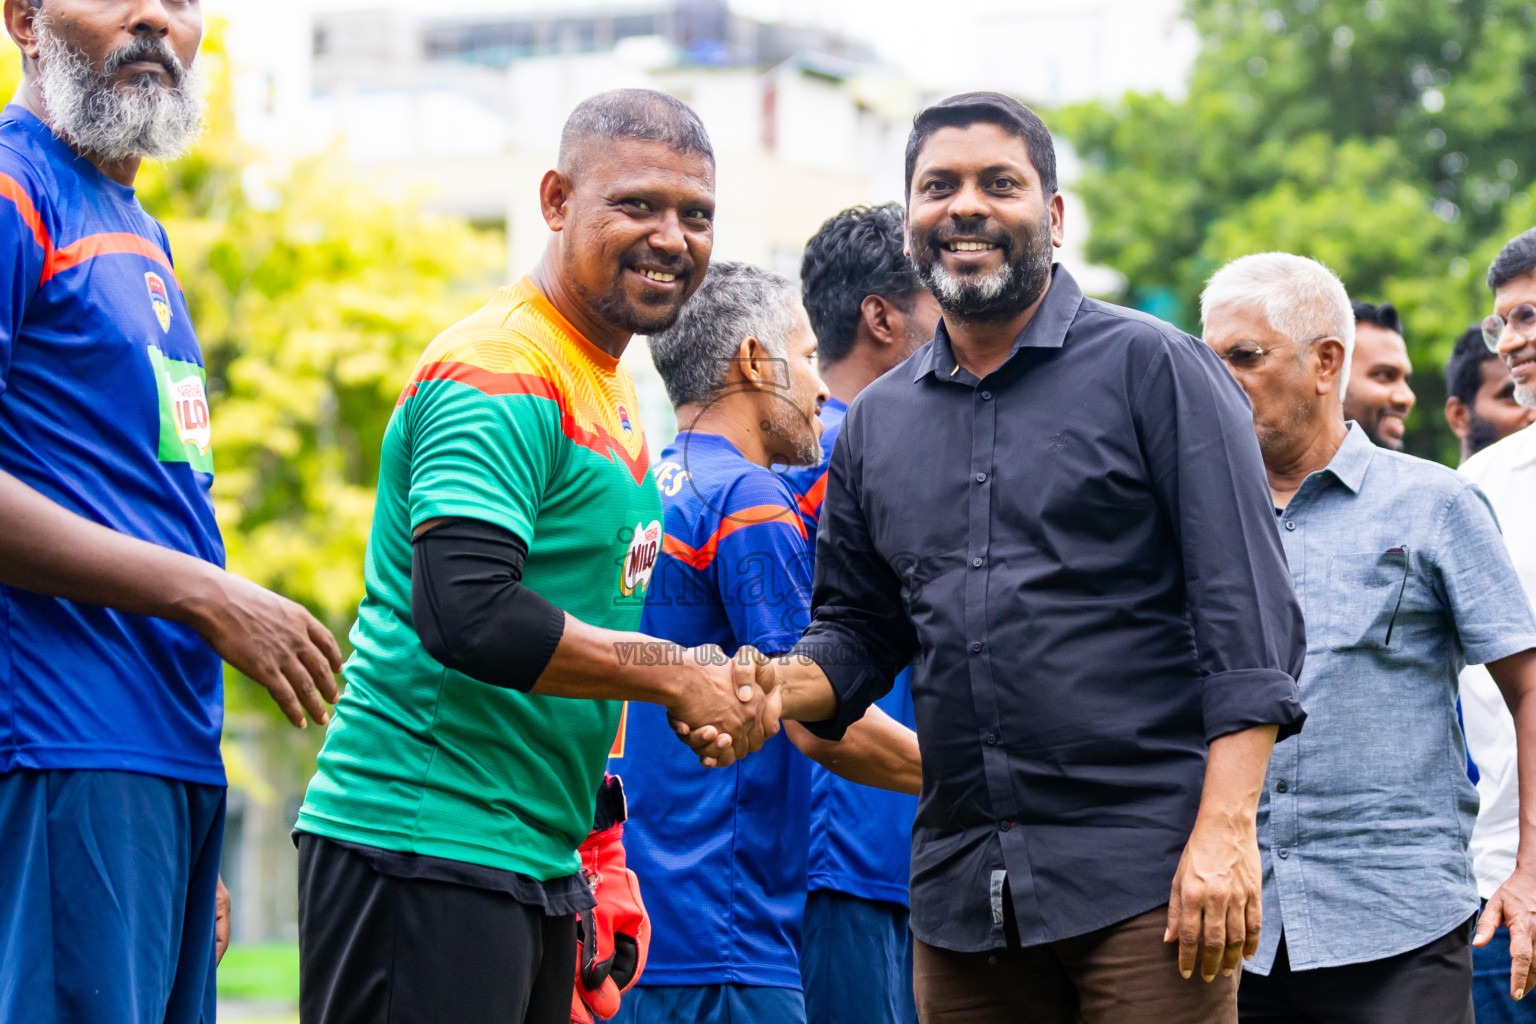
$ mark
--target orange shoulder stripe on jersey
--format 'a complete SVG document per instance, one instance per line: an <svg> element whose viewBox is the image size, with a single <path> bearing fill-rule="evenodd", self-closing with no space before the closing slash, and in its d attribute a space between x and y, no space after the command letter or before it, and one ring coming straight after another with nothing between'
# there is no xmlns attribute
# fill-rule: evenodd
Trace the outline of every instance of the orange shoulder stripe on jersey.
<svg viewBox="0 0 1536 1024"><path fill-rule="evenodd" d="M536 374L522 373L498 373L470 363L450 360L427 363L416 371L397 401L397 407L416 394L421 383L432 380L452 380L474 388L488 395L522 394L546 398L555 402L560 412L561 430L569 440L604 457L622 462L637 482L642 482L649 467L648 446L641 445L639 457L631 457L619 441L600 428L593 430L584 428L571 413L566 397L553 381Z"/></svg>
<svg viewBox="0 0 1536 1024"><path fill-rule="evenodd" d="M696 549L668 534L663 537L662 551L697 570L704 570L712 563L717 554L720 541L741 529L772 523L783 523L794 526L803 538L808 536L803 520L796 511L783 506L771 505L758 505L731 513L713 534Z"/></svg>
<svg viewBox="0 0 1536 1024"><path fill-rule="evenodd" d="M56 249L38 211L22 185L11 176L0 173L0 196L12 201L44 253L44 260L39 284L45 283L57 274L98 256L117 254L133 254L145 256L162 265L176 278L175 271L168 257L154 242L133 233L100 233L87 236L67 246Z"/></svg>
<svg viewBox="0 0 1536 1024"><path fill-rule="evenodd" d="M41 278L42 283L60 273L93 258L109 255L128 254L144 256L160 264L176 278L175 272L168 257L155 243L139 235L130 233L99 233L84 237L77 241L54 251L51 259L45 266Z"/></svg>
<svg viewBox="0 0 1536 1024"><path fill-rule="evenodd" d="M560 397L553 381L536 374L522 373L498 373L470 363L445 360L420 366L402 393L396 405L402 404L416 393L421 383L434 380L452 380L466 385L488 395L523 394L546 398L560 403Z"/></svg>
<svg viewBox="0 0 1536 1024"><path fill-rule="evenodd" d="M818 522L820 510L825 494L827 479L827 474L825 470L804 494L799 496L797 503L800 510L803 514Z"/></svg>
<svg viewBox="0 0 1536 1024"><path fill-rule="evenodd" d="M649 467L648 445L641 445L638 457L632 457L620 442L599 426L594 431L582 427L572 415L562 400L562 430L571 441L600 455L622 462L630 471L637 483L642 482Z"/></svg>
<svg viewBox="0 0 1536 1024"><path fill-rule="evenodd" d="M32 232L35 240L44 251L45 273L54 252L52 241L40 215L25 188L15 179L8 175L0 174L0 196L13 201L23 221Z"/></svg>

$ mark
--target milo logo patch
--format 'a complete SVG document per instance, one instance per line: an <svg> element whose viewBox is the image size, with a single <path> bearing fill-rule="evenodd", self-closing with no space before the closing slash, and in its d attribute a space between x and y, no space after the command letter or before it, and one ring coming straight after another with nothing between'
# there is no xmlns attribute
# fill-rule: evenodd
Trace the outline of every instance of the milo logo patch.
<svg viewBox="0 0 1536 1024"><path fill-rule="evenodd" d="M211 450L211 421L206 391L204 368L196 363L168 358L157 346L149 346L147 351L154 371L159 401L160 417L159 459L166 462L188 462L194 470L211 473L213 469Z"/></svg>
<svg viewBox="0 0 1536 1024"><path fill-rule="evenodd" d="M204 384L201 376L188 376L178 380L167 380L166 385L171 394L173 415L178 437L185 445L195 447L200 454L207 454L211 443L211 426Z"/></svg>
<svg viewBox="0 0 1536 1024"><path fill-rule="evenodd" d="M626 598L644 591L650 581L661 546L662 528L659 521L654 520L648 525L636 524L621 568L620 591Z"/></svg>

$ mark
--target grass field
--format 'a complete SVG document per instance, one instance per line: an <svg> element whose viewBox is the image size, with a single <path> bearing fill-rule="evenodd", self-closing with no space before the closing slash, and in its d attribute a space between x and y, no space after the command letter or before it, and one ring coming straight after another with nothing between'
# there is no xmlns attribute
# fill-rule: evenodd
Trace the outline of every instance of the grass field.
<svg viewBox="0 0 1536 1024"><path fill-rule="evenodd" d="M275 943L258 945L231 944L219 968L217 976L218 994L221 1001L268 1005L297 1005L299 986L298 948L296 943Z"/></svg>

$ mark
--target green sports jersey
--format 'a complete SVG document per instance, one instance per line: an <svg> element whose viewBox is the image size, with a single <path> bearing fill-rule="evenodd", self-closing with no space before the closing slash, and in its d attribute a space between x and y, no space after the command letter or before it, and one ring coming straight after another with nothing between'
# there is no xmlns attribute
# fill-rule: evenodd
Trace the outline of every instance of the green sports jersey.
<svg viewBox="0 0 1536 1024"><path fill-rule="evenodd" d="M578 872L576 849L591 827L595 796L621 716L622 703L537 696L486 684L446 668L426 652L411 624L411 530L428 519L453 516L475 518L509 529L529 545L522 583L587 624L625 630L636 628L661 535L659 496L652 480L632 380L618 362L580 337L527 278L433 340L412 374L385 433L375 513L366 553L366 594L350 637L355 649L345 668L347 687L332 720L297 823L300 830L334 839L488 866L547 880Z"/></svg>

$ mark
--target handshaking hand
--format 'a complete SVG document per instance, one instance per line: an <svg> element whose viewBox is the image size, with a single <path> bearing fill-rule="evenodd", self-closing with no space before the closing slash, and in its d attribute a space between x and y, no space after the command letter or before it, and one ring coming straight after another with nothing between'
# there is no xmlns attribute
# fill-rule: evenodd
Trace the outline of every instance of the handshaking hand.
<svg viewBox="0 0 1536 1024"><path fill-rule="evenodd" d="M683 696L667 708L669 720L680 738L698 755L704 767L725 767L759 749L779 731L779 700L771 661L752 646L742 646L733 658L726 658L720 648L710 645L689 650L684 670L691 677L682 689Z"/></svg>

